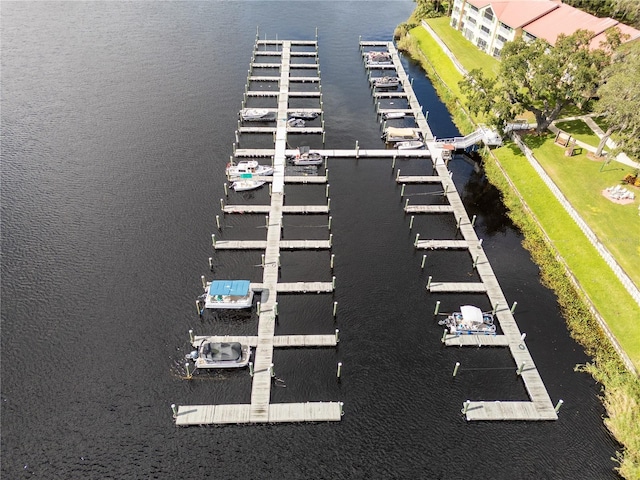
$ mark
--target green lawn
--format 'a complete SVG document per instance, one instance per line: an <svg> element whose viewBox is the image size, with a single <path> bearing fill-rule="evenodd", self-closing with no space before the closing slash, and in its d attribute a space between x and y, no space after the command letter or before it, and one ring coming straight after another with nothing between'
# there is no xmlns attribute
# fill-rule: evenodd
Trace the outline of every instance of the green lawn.
<svg viewBox="0 0 640 480"><path fill-rule="evenodd" d="M474 45L464 37L460 31L456 30L449 25L449 17L429 18L426 21L452 52L457 59L464 67L468 71L475 69L480 69L489 77L494 78L498 75L500 64L497 59L481 51Z"/></svg>
<svg viewBox="0 0 640 480"><path fill-rule="evenodd" d="M579 119L574 120L558 121L555 125L560 129L568 133L574 138L594 147L598 146L600 139L583 120Z"/></svg>
<svg viewBox="0 0 640 480"><path fill-rule="evenodd" d="M551 239L553 243L587 294L606 320L613 333L636 366L640 370L640 329L638 325L639 308L604 261L546 186L515 145L509 144L494 151L504 169ZM610 170L599 173L600 163L577 157L564 158L563 149L553 144L553 135L543 140L535 137L532 148L538 159L574 206L579 203L581 216L597 220L592 227L611 251L624 251L630 275L634 269L633 262L638 256L640 229L637 219L637 204L626 206L613 204L600 195L600 189L618 182L623 172ZM635 279L639 275L636 266Z"/></svg>

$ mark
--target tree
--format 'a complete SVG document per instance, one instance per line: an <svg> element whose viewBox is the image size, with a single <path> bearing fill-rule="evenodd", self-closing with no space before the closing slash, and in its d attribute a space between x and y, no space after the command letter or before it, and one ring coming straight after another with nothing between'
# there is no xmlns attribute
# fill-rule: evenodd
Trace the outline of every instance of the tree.
<svg viewBox="0 0 640 480"><path fill-rule="evenodd" d="M531 42L518 39L505 45L501 53L501 63L497 81L491 86L485 77L477 70L472 71L460 84L461 89L470 99L468 106L473 112L484 112L490 114L490 121L501 130L519 114L526 110L531 111L535 116L537 124L537 133L543 133L557 117L565 106L572 104L581 106L595 94L601 78L601 71L609 62L610 54L601 49L593 50L589 48L592 33L584 30L579 30L570 36L560 35L553 47L541 38Z"/></svg>
<svg viewBox="0 0 640 480"><path fill-rule="evenodd" d="M613 154L622 151L640 161L640 83L637 78L640 71L640 43L634 42L623 52L614 56L613 61L604 71L605 81L598 90L598 99L594 112L605 117L608 127L597 148L596 155L600 155L609 137L613 135L616 142L616 148Z"/></svg>

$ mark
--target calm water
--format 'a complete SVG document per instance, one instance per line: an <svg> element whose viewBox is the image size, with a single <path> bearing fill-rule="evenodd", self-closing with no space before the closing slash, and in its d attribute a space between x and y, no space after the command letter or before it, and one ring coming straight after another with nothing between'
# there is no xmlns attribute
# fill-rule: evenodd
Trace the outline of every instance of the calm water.
<svg viewBox="0 0 640 480"><path fill-rule="evenodd" d="M268 425L175 429L169 404L249 402L251 385L247 371L202 375L190 382L181 379L189 327L201 334L256 332L256 314L219 314L197 319L194 302L202 274L212 277L207 261L223 188L223 168L229 157L257 25L263 38L313 39L318 31L328 148L381 147L374 109L358 50L358 39L390 40L394 27L407 18L415 4L410 1L372 2L237 2L2 2L2 393L2 478L250 478L613 479L615 444L602 425L598 385L572 368L589 360L568 335L552 294L539 284L538 270L520 244L522 238L505 217L497 193L461 158L451 163L454 179L471 214L478 214L477 229L509 301L519 301L516 317L553 401L565 399L557 423L466 423L459 412L464 400L527 399L507 350L444 349L439 342L441 331L430 314L437 299L448 312L464 302L489 307L483 296L451 295L438 298L425 292L427 275L444 281L475 277L468 254L430 251L425 271L420 270L421 253L412 250L412 238L449 238L455 233L455 220L446 216L418 216L410 233L389 160L332 160L330 166L336 285L335 296L283 296L277 333L328 333L341 328L339 348L275 351L276 372L285 385L272 388L272 402L345 401L345 417L339 424ZM282 281L330 280L329 252L290 252L282 255ZM260 252L215 253L215 276L260 279ZM457 133L419 69L406 65L437 137ZM286 217L284 238L327 238L326 216ZM222 238L264 238L263 216L225 217ZM324 187L287 187L287 204L324 203ZM267 203L267 191L230 195L230 203ZM398 161L403 174L430 174L429 162ZM414 203L439 202L424 186L407 189ZM342 383L335 382L336 361L344 362ZM337 322L330 317L333 299L340 303ZM455 381L450 375L456 360L463 364Z"/></svg>

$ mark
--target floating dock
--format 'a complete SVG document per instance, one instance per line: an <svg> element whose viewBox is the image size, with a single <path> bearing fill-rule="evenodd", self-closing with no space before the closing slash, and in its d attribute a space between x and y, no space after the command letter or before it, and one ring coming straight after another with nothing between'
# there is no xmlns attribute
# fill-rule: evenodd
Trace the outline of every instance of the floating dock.
<svg viewBox="0 0 640 480"><path fill-rule="evenodd" d="M251 396L251 404L229 405L183 405L178 407L175 414L175 421L178 426L238 423L262 423L328 421L340 421L342 414L342 402L318 402L271 404L270 395L273 378L273 349L279 347L335 347L338 340L338 332L334 335L309 335L275 336L277 293L333 292L335 285L335 276L331 282L302 282L278 283L279 258L281 249L327 249L331 247L331 241L285 240L281 239L283 213L329 213L329 206L284 206L284 195L287 133L292 130L286 123L288 111L288 99L295 94L289 91L290 68L317 68L317 46L316 42L268 41L256 41L252 67L279 67L278 92L268 92L277 96L277 119L275 129L269 130L275 134L275 145L268 155L273 157L274 174L271 180L271 205L261 205L241 206L220 204L224 213L268 213L267 241L229 241L217 240L213 235L213 248L218 249L264 249L263 280L261 284L252 283L250 288L261 293L259 310L258 333L256 337L222 337L227 339L236 338L255 347ZM316 58L316 64L294 64L291 59L299 53ZM306 52L293 53L291 46L301 44L314 46L316 51L311 55ZM255 63L255 57L260 55L279 56L280 63ZM281 50L270 52L258 51L259 47L268 44L278 45ZM319 92L296 92L297 96L319 96ZM204 337L194 337L194 343ZM247 91L245 95L250 96L255 92Z"/></svg>

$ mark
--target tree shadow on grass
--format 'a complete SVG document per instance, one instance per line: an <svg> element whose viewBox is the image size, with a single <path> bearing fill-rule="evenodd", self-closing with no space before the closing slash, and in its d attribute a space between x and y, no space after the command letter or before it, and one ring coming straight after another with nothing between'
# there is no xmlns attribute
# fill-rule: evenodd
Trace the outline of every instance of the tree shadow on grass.
<svg viewBox="0 0 640 480"><path fill-rule="evenodd" d="M560 121L555 124L558 128L570 134L575 135L593 135L594 133L590 127L582 120L572 120L568 121Z"/></svg>

